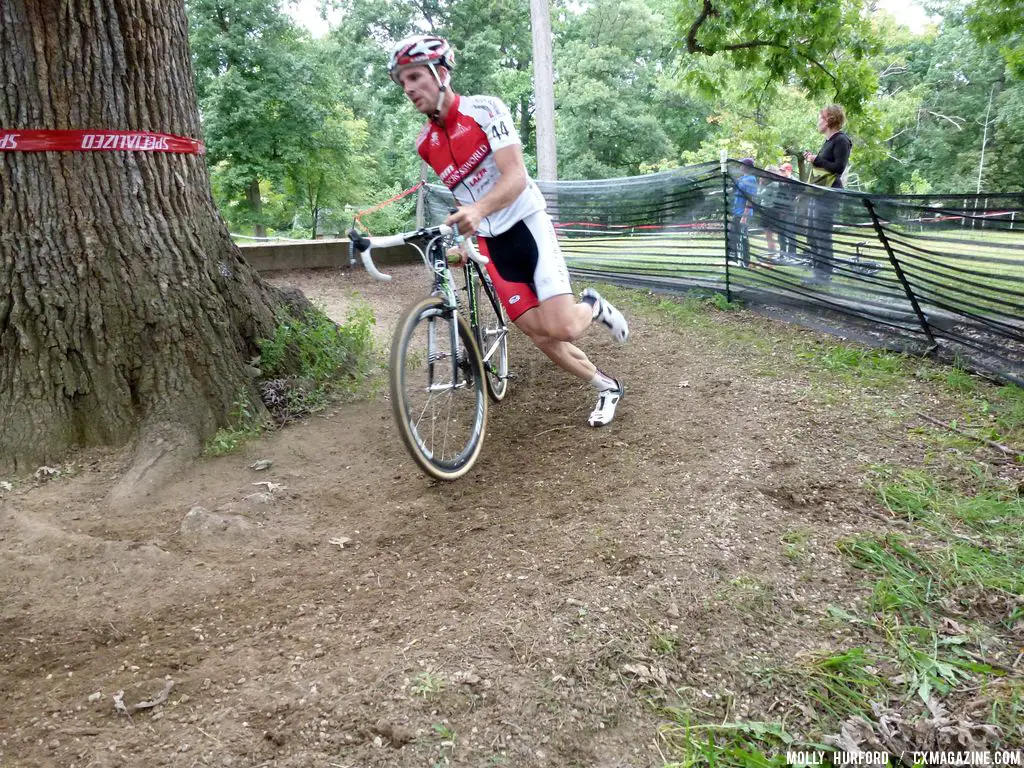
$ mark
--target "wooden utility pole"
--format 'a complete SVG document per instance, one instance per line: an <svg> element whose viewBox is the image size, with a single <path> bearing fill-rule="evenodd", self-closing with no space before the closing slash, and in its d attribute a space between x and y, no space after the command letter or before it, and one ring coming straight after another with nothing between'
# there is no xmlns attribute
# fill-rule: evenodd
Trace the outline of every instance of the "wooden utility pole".
<svg viewBox="0 0 1024 768"><path fill-rule="evenodd" d="M554 117L552 41L551 32L549 0L530 0L536 101L535 117L538 171L538 179L544 181L553 181L557 179L556 147Z"/></svg>

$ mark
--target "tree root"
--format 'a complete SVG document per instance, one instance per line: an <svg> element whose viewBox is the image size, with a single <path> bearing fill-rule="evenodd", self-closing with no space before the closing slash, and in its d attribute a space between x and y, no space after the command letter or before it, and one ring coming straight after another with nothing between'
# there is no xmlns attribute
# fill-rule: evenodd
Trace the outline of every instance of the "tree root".
<svg viewBox="0 0 1024 768"><path fill-rule="evenodd" d="M107 501L110 505L120 508L133 506L139 499L159 489L186 467L200 454L201 446L198 434L183 425L164 422L143 428L137 443L132 465L108 494Z"/></svg>

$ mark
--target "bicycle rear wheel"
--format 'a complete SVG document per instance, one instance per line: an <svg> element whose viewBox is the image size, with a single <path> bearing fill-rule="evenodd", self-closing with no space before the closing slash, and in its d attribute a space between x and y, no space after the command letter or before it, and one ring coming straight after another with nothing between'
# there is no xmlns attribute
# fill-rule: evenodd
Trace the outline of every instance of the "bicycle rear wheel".
<svg viewBox="0 0 1024 768"><path fill-rule="evenodd" d="M486 374L486 379L488 394L494 402L499 402L507 395L509 363L508 342L509 331L502 306L493 288L482 289L479 279L474 282L477 293L476 301L477 313L476 336Z"/></svg>
<svg viewBox="0 0 1024 768"><path fill-rule="evenodd" d="M480 453L486 429L487 397L483 364L471 329L462 316L445 309L440 297L428 297L409 308L398 323L392 343L390 369L392 410L402 439L413 458L425 473L440 480L456 480L470 469ZM453 326L456 331L453 356Z"/></svg>

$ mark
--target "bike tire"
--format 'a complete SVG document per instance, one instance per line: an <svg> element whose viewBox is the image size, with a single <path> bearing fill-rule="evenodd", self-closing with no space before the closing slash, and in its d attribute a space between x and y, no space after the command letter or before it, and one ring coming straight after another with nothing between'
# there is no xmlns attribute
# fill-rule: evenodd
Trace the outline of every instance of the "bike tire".
<svg viewBox="0 0 1024 768"><path fill-rule="evenodd" d="M483 365L472 329L461 315L446 309L441 297L427 297L408 308L397 324L392 343L389 373L393 414L403 443L419 467L431 477L446 481L456 480L468 472L478 458L485 438L488 400ZM457 323L459 348L456 352L460 360L458 378L452 381L450 330L453 322ZM453 426L466 437L453 436L450 450L447 442Z"/></svg>
<svg viewBox="0 0 1024 768"><path fill-rule="evenodd" d="M478 346L483 359L488 393L493 402L501 402L507 394L509 366L508 338L509 330L503 308L492 286L487 290L481 290L479 277L474 283L476 289L477 323L475 329ZM496 343L492 340L500 333L500 338L491 357L487 358L488 351Z"/></svg>
<svg viewBox="0 0 1024 768"><path fill-rule="evenodd" d="M881 264L873 262L861 262L851 266L851 271L864 276L873 276L881 270Z"/></svg>

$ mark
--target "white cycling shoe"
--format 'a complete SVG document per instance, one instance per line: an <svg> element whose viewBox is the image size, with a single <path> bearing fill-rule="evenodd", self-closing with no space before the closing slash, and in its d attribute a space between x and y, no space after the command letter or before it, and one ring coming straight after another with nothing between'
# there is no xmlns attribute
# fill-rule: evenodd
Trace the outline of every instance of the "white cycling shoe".
<svg viewBox="0 0 1024 768"><path fill-rule="evenodd" d="M624 385L620 380L616 380L618 385L617 389L604 390L599 393L597 404L594 410L590 415L588 422L590 426L595 427L605 426L613 420L617 406L624 395L625 390Z"/></svg>
<svg viewBox="0 0 1024 768"><path fill-rule="evenodd" d="M593 319L601 323L607 327L615 340L621 343L627 342L629 335L628 323L622 313L606 300L595 290L587 287L582 293L582 299L590 298L593 302Z"/></svg>

